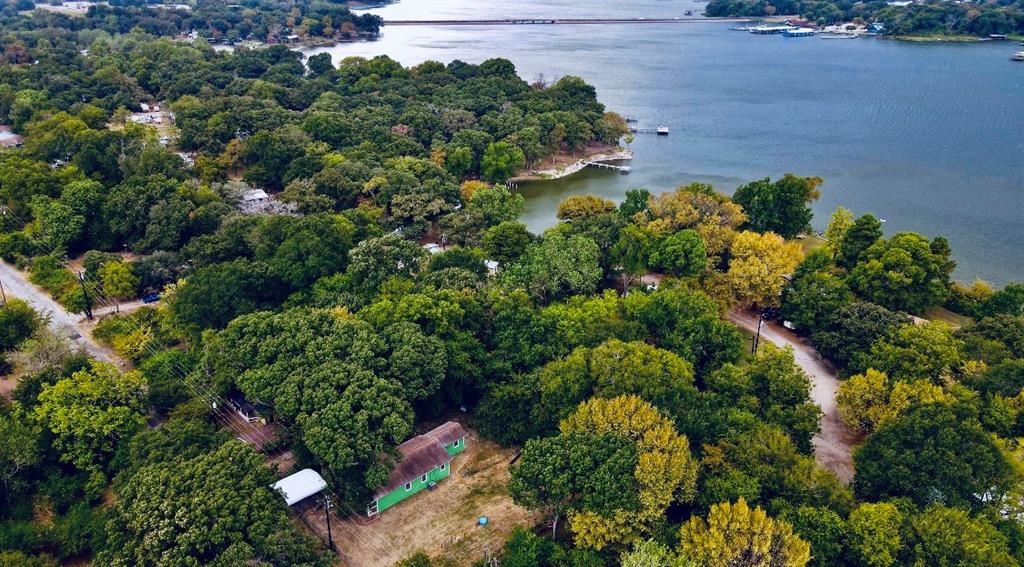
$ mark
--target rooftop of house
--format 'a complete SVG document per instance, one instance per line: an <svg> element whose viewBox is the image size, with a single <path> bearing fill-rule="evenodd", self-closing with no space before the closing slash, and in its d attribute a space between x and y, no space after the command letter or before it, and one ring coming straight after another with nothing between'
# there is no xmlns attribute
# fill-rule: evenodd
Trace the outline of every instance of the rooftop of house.
<svg viewBox="0 0 1024 567"><path fill-rule="evenodd" d="M315 471L311 469L304 469L278 481L271 486L272 489L281 493L285 500L287 505L291 506L307 498L320 492L326 488L327 484L323 478Z"/></svg>
<svg viewBox="0 0 1024 567"><path fill-rule="evenodd" d="M417 436L399 445L398 449L401 455L401 459L390 474L387 484L377 490L374 498L380 498L399 488L433 469L451 461L450 457L444 447L466 436L465 431L459 423L450 421L422 435Z"/></svg>

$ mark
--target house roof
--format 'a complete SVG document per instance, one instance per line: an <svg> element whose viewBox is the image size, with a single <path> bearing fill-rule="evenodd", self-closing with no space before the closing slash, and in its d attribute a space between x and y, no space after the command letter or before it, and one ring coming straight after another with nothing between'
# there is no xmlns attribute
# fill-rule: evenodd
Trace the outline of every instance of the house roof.
<svg viewBox="0 0 1024 567"><path fill-rule="evenodd" d="M443 445L448 445L459 439L466 437L466 432L458 422L450 421L426 433L424 436L430 436L435 438Z"/></svg>
<svg viewBox="0 0 1024 567"><path fill-rule="evenodd" d="M399 445L398 449L402 457L390 474L387 484L377 490L374 497L378 499L433 469L451 461L450 457L444 447L458 439L463 438L467 435L459 423L450 421L424 434L413 438Z"/></svg>
<svg viewBox="0 0 1024 567"><path fill-rule="evenodd" d="M317 472L311 469L303 469L303 470L284 478L271 485L272 489L281 493L289 507L323 490L327 487L327 483Z"/></svg>

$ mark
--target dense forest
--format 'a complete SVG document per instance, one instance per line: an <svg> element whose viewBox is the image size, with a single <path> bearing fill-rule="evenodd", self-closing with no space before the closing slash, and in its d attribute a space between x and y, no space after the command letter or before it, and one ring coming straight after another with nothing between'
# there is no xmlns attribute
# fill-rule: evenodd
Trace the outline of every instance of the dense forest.
<svg viewBox="0 0 1024 567"><path fill-rule="evenodd" d="M0 255L74 313L159 293L157 304L102 317L90 332L125 364L99 362L75 350L24 302L7 297L0 308L0 372L13 387L0 403L0 565L47 565L85 560L101 565L328 565L338 559L294 522L270 483L291 471L269 467L267 454L282 450L323 475L343 510L363 510L399 459L394 446L453 413L486 438L519 450L502 492L543 519L519 528L496 554L504 566L1011 566L1024 562L1022 513L1024 410L1024 285L957 284L948 242L912 233L884 234L878 218L837 210L823 239L805 239L824 180L790 174L745 183L730 195L696 182L659 194L637 188L619 204L593 196L572 196L558 206L558 225L538 235L519 222L525 199L503 183L532 163L617 143L629 130L580 77L529 85L507 59L401 66L390 59L303 57L283 46L224 52L143 32L30 26L6 32L22 50L0 66L0 117L24 143L0 151ZM839 370L839 414L856 439L852 481L819 464L813 453L822 415L794 351L752 342L727 316L738 311L788 323ZM283 435L263 446L239 441L218 402L235 391L270 408ZM469 564L484 558L414 555L406 566ZM914 318L942 308L959 316L960 326ZM162 107L160 124L139 121L143 104ZM259 210L246 199L256 188L266 193Z"/></svg>
<svg viewBox="0 0 1024 567"><path fill-rule="evenodd" d="M306 0L298 2L286 2L275 0L243 0L232 4L216 0L202 0L172 4L149 3L138 1L115 1L89 6L84 15L37 9L31 0L7 1L0 13L0 26L8 36L5 43L10 52L12 36L30 40L39 37L50 39L77 34L87 46L93 38L139 31L158 36L187 36L191 34L214 41L231 43L243 40L266 42L282 42L292 35L304 40L317 38L342 39L379 33L381 19L373 14L355 15L343 4L319 0Z"/></svg>
<svg viewBox="0 0 1024 567"><path fill-rule="evenodd" d="M869 2L810 0L713 0L707 5L706 12L708 16L763 16L795 14L822 25L846 22L879 22L885 26L885 34L897 36L922 35L970 35L984 37L994 34L1009 34L1024 35L1024 6L1020 1L978 2L955 2L947 0L931 0L903 5L894 5L881 0Z"/></svg>

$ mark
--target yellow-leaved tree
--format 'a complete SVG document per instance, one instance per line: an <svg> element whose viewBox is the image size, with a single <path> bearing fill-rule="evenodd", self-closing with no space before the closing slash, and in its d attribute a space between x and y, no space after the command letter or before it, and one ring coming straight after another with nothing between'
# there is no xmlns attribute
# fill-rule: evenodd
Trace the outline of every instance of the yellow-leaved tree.
<svg viewBox="0 0 1024 567"><path fill-rule="evenodd" d="M679 549L681 557L694 563L700 567L731 567L737 565L748 567L804 567L810 560L810 545L794 533L789 523L769 517L761 507L751 509L741 497L735 504L727 502L712 505L707 520L695 515L681 528Z"/></svg>
<svg viewBox="0 0 1024 567"><path fill-rule="evenodd" d="M786 282L786 277L792 274L802 259L802 251L798 244L787 241L777 234L769 232L763 234L747 231L736 234L731 247L731 258L726 279L738 302L747 305L753 304L763 307L778 306Z"/></svg>
<svg viewBox="0 0 1024 567"><path fill-rule="evenodd" d="M672 421L647 402L636 396L621 396L607 399L595 398L581 404L574 413L561 422L560 428L563 434L585 432L594 435L614 434L635 442L638 462L634 473L640 505L638 509L625 510L619 509L610 514L599 514L585 509L573 512L570 516L571 526L577 545L600 550L609 545L631 545L642 540L652 522L661 516L674 498L682 502L692 501L695 495L697 464L690 452L687 438L677 432Z"/></svg>

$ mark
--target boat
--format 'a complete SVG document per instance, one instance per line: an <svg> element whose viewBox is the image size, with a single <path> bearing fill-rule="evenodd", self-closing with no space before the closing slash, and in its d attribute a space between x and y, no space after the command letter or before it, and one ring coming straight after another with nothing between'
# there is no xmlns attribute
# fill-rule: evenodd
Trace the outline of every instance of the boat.
<svg viewBox="0 0 1024 567"><path fill-rule="evenodd" d="M854 39L858 38L856 34L827 34L823 35L819 35L819 39Z"/></svg>
<svg viewBox="0 0 1024 567"><path fill-rule="evenodd" d="M795 28L793 29L789 29L783 32L784 37L810 37L816 34L816 30L808 28Z"/></svg>
<svg viewBox="0 0 1024 567"><path fill-rule="evenodd" d="M656 130L656 134L660 136L665 136L669 135L669 127L665 126L661 125L663 126L659 126Z"/></svg>
<svg viewBox="0 0 1024 567"><path fill-rule="evenodd" d="M1024 61L1024 51L1020 51L1022 52L1017 52L1010 58L1014 61Z"/></svg>
<svg viewBox="0 0 1024 567"><path fill-rule="evenodd" d="M686 10L684 13L685 16L691 16L693 15L693 11L691 10Z"/></svg>

